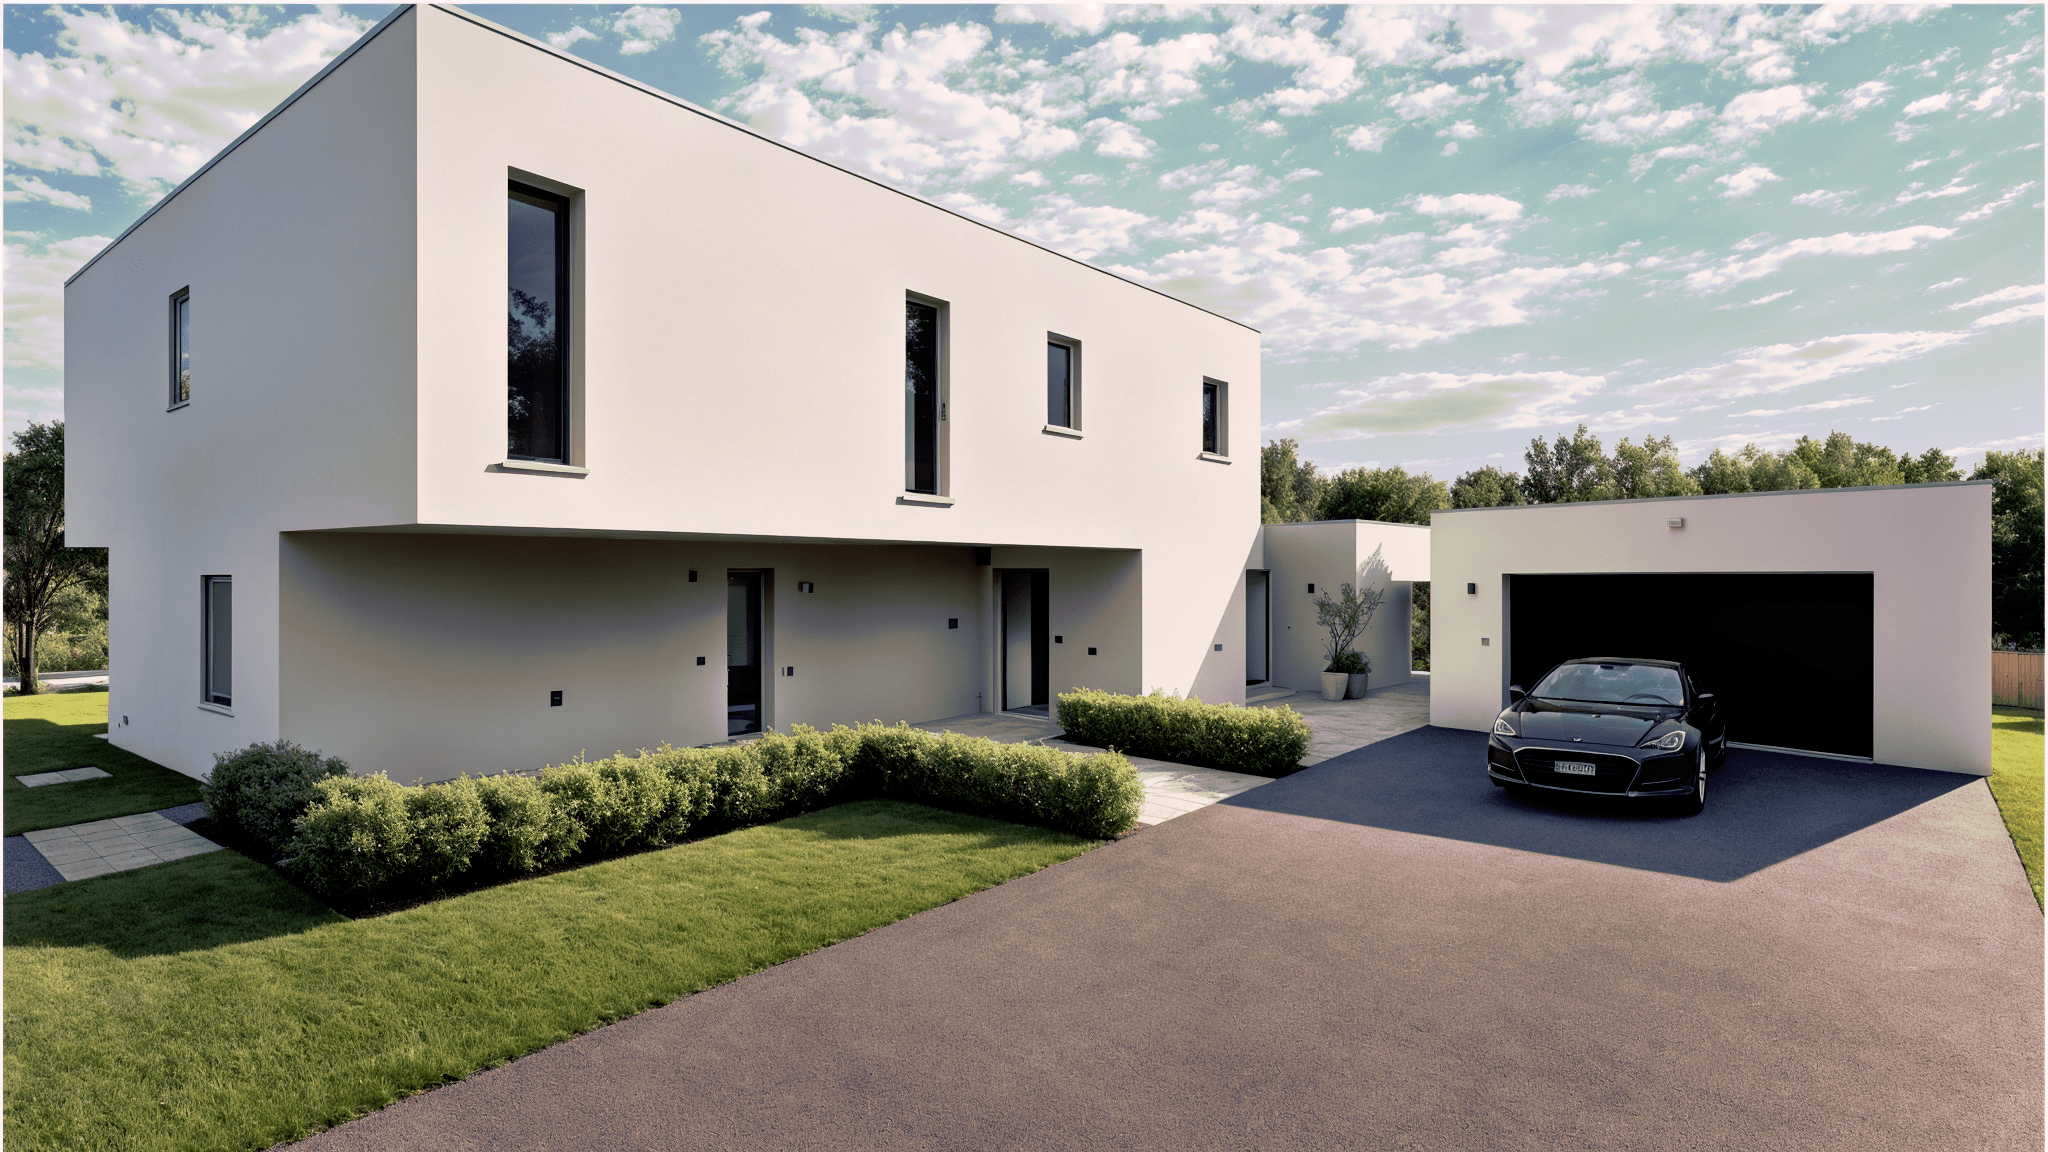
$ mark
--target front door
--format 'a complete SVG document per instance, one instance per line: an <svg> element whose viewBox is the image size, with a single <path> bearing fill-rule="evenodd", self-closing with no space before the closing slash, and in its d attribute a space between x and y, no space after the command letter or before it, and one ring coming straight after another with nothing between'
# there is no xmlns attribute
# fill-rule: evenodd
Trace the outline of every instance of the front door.
<svg viewBox="0 0 2048 1152"><path fill-rule="evenodd" d="M1000 650L1002 663L1002 693L1004 710L1043 709L1049 705L1049 664L1048 575L1045 570L1004 570L1000 573L1002 594Z"/></svg>
<svg viewBox="0 0 2048 1152"><path fill-rule="evenodd" d="M1246 686L1264 683L1269 679L1269 571L1246 570L1245 618L1246 622Z"/></svg>
<svg viewBox="0 0 2048 1152"><path fill-rule="evenodd" d="M729 737L762 730L762 714L761 573L757 571L735 571L728 574L728 591L727 712Z"/></svg>

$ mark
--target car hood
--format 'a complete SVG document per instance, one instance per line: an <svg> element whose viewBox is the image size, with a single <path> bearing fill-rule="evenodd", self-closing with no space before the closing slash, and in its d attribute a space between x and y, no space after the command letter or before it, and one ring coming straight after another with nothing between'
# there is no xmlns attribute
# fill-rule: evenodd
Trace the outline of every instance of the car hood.
<svg viewBox="0 0 2048 1152"><path fill-rule="evenodd" d="M1658 723L1677 713L1654 710L1617 710L1611 707L1568 707L1542 702L1525 708L1515 718L1521 738L1559 742L1635 747Z"/></svg>

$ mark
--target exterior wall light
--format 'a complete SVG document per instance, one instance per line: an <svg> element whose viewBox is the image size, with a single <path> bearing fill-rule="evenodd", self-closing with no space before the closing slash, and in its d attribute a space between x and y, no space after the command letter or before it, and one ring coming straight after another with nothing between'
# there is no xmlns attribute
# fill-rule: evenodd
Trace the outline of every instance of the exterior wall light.
<svg viewBox="0 0 2048 1152"><path fill-rule="evenodd" d="M1477 593L1476 582L1468 582L1467 587L1467 595L1476 595Z"/></svg>
<svg viewBox="0 0 2048 1152"><path fill-rule="evenodd" d="M1684 529L1686 520L1682 517L1675 517L1667 520L1667 526L1671 529Z"/></svg>

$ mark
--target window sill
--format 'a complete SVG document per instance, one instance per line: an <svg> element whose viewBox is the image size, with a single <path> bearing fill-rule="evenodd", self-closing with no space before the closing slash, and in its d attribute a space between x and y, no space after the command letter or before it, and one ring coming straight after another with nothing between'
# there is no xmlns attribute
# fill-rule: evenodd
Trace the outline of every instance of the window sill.
<svg viewBox="0 0 2048 1152"><path fill-rule="evenodd" d="M1218 454L1204 451L1198 454L1199 459L1206 461L1228 465L1233 462L1231 458Z"/></svg>
<svg viewBox="0 0 2048 1152"><path fill-rule="evenodd" d="M188 400L170 404L166 410L167 412L176 411L188 407L191 402Z"/></svg>
<svg viewBox="0 0 2048 1152"><path fill-rule="evenodd" d="M942 495L919 493L905 493L897 497L896 503L900 505L918 505L944 507L949 507L955 504L954 498Z"/></svg>
<svg viewBox="0 0 2048 1152"><path fill-rule="evenodd" d="M539 461L515 460L507 460L499 464L493 466L496 470L562 475L582 477L589 474L590 469Z"/></svg>
<svg viewBox="0 0 2048 1152"><path fill-rule="evenodd" d="M1045 434L1077 439L1084 439L1083 432L1075 428L1045 424L1042 430Z"/></svg>
<svg viewBox="0 0 2048 1152"><path fill-rule="evenodd" d="M200 710L231 717L235 714L230 707L204 702L200 702L197 706Z"/></svg>

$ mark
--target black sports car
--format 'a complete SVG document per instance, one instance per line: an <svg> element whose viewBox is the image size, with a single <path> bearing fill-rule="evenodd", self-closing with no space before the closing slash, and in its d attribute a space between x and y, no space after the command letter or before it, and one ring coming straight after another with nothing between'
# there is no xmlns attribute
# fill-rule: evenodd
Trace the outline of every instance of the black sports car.
<svg viewBox="0 0 2048 1152"><path fill-rule="evenodd" d="M1487 772L1494 785L1673 800L1685 815L1704 809L1707 772L1726 758L1727 732L1714 694L1700 691L1685 666L1671 661L1625 658L1583 658L1554 666L1529 692L1518 685L1509 687L1511 705L1496 718L1488 744Z"/></svg>

